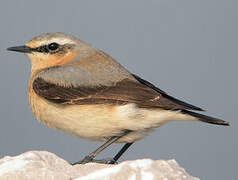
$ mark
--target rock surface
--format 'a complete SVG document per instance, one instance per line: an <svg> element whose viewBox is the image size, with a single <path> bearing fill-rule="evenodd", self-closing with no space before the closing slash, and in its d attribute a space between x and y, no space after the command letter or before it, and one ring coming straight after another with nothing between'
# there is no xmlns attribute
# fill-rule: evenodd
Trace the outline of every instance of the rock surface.
<svg viewBox="0 0 238 180"><path fill-rule="evenodd" d="M100 180L104 179L123 180L127 179L134 180L198 180L200 179L191 176L186 173L184 169L181 168L175 160L159 160L143 159L131 161L126 161L121 163L117 165L109 165L90 163L89 164L72 166L68 162L49 152L43 151L30 151L17 156L11 157L7 156L1 159L0 160L0 179L3 180L52 180L91 180L95 179Z"/></svg>

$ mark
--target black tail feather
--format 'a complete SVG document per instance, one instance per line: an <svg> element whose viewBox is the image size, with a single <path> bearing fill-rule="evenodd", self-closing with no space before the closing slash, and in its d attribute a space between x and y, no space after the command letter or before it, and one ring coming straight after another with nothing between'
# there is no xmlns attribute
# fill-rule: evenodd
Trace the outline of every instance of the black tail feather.
<svg viewBox="0 0 238 180"><path fill-rule="evenodd" d="M220 125L229 126L229 122L223 121L223 120L212 117L197 113L186 110L181 110L182 113L190 115L199 119L197 120L201 120L200 121L212 124Z"/></svg>

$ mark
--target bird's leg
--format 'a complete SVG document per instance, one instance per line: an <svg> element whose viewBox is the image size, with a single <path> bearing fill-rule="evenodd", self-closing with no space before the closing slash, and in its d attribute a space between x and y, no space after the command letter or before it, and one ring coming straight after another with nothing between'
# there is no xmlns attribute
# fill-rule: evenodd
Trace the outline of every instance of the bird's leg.
<svg viewBox="0 0 238 180"><path fill-rule="evenodd" d="M117 161L123 154L133 143L126 143L119 152L115 155L113 159L115 163L116 161L117 163ZM111 162L108 163L110 164L114 164L113 161Z"/></svg>
<svg viewBox="0 0 238 180"><path fill-rule="evenodd" d="M121 156L132 144L133 143L126 143L118 153L113 157L115 158L110 159L110 158L99 160L94 160L95 157L102 151L110 145L112 144L119 139L124 136L130 133L131 131L128 130L127 132L126 130L122 136L114 136L112 137L105 143L93 152L88 155L82 160L78 162L72 164L72 165L81 164L85 164L91 162L101 163L106 164L115 164L118 162L116 162Z"/></svg>
<svg viewBox="0 0 238 180"><path fill-rule="evenodd" d="M133 143L126 143L116 155L111 159L110 158L99 160L93 160L93 162L107 164L117 164L117 161L123 154Z"/></svg>
<svg viewBox="0 0 238 180"><path fill-rule="evenodd" d="M105 143L93 152L88 155L82 160L78 162L71 164L73 165L80 164L84 164L90 162L104 163L108 163L104 161L111 161L111 159L109 160L94 160L95 157L102 151L110 145L116 141L120 138L122 137L120 136L114 136L112 137Z"/></svg>

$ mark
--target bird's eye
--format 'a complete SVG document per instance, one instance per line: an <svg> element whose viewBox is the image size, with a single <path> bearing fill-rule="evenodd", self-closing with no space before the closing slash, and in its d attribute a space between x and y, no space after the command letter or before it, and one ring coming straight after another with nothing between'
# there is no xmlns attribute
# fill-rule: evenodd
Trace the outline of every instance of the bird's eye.
<svg viewBox="0 0 238 180"><path fill-rule="evenodd" d="M49 50L55 51L56 50L59 48L59 44L58 44L54 42L54 43L49 44L48 46Z"/></svg>

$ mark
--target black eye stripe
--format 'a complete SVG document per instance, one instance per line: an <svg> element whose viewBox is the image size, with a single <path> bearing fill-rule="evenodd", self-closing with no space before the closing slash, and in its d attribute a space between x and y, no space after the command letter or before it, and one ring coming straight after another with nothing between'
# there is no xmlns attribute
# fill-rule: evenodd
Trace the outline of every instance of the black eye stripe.
<svg viewBox="0 0 238 180"><path fill-rule="evenodd" d="M33 48L32 51L43 53L51 53L52 54L57 52L57 49L60 49L58 47L54 50L49 49L49 45L45 45L35 48Z"/></svg>
<svg viewBox="0 0 238 180"><path fill-rule="evenodd" d="M58 44L55 46L55 45L56 44L52 45L53 43L51 43L47 45L43 45L35 48L31 48L31 51L36 52L45 53L45 54L49 53L47 54L63 53L68 49L70 49L75 46L71 44L69 44L59 45L60 44L55 43ZM54 48L52 49L50 49L49 45L50 47L50 45L53 46L54 46ZM54 49L55 49L56 50L52 50ZM58 48L57 46L58 45Z"/></svg>
<svg viewBox="0 0 238 180"><path fill-rule="evenodd" d="M33 49L33 51L44 53L49 53L49 49L48 49L47 45L44 45Z"/></svg>

